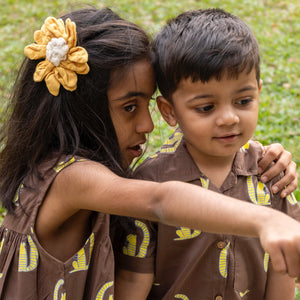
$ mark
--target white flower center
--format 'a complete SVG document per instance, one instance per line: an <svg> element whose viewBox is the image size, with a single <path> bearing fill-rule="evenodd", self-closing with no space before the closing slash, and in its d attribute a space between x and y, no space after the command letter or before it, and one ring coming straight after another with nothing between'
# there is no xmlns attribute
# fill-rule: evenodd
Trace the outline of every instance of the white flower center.
<svg viewBox="0 0 300 300"><path fill-rule="evenodd" d="M69 51L69 48L64 38L60 37L61 38L52 38L50 42L47 45L46 56L47 60L48 60L53 63L56 67L59 66L60 62L64 60L66 60L68 51Z"/></svg>

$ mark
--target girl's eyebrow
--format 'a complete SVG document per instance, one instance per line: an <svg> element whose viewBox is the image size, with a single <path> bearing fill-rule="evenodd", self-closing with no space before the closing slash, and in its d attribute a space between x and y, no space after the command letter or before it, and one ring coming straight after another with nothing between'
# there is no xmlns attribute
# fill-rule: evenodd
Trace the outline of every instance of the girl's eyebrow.
<svg viewBox="0 0 300 300"><path fill-rule="evenodd" d="M138 92L134 91L135 92L129 92L122 96L112 100L113 101L125 100L129 98L136 97L148 98L147 97L147 95L146 94L142 92Z"/></svg>

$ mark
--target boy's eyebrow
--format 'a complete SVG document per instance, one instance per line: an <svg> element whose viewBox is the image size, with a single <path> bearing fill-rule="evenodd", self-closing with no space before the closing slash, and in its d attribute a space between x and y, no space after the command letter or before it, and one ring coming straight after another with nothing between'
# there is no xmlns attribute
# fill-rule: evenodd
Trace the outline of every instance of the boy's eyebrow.
<svg viewBox="0 0 300 300"><path fill-rule="evenodd" d="M200 94L202 95L197 95L187 101L187 103L191 102L198 99L202 99L213 98L213 95L209 94Z"/></svg>
<svg viewBox="0 0 300 300"><path fill-rule="evenodd" d="M211 94L200 94L198 95L197 95L187 101L188 103L194 101L194 100L203 99L212 98L215 96ZM247 91L257 90L257 87L255 86L250 85L248 86L242 87L242 88L236 91L236 93L241 93Z"/></svg>
<svg viewBox="0 0 300 300"><path fill-rule="evenodd" d="M248 85L250 86L246 86L238 90L237 89L237 93L241 93L241 92L253 90L257 90L257 87L256 86Z"/></svg>
<svg viewBox="0 0 300 300"><path fill-rule="evenodd" d="M122 96L112 100L113 101L125 100L129 98L136 97L148 98L147 97L147 95L146 94L142 92L138 92L134 91L135 92L129 92Z"/></svg>

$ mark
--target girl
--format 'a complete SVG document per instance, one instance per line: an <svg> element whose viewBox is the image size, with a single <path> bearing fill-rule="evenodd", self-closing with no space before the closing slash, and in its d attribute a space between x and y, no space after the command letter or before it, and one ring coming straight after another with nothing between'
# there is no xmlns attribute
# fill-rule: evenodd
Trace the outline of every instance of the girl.
<svg viewBox="0 0 300 300"><path fill-rule="evenodd" d="M147 107L155 88L148 38L140 28L133 24L123 20L110 10L85 9L64 16L62 20L48 18L41 29L34 34L35 43L24 48L27 59L22 67L12 99L11 115L1 133L1 141L4 145L0 157L0 192L3 205L8 211L1 229L0 242L0 293L2 299L112 299L114 287L114 260L109 233L109 214L137 217L214 232L259 236L265 250L269 252L278 271L287 272L292 276L299 275L300 243L300 225L289 217L271 209L249 205L215 193L179 182L157 183L126 179L126 171L134 158L142 155L141 145L146 142L146 133L152 132L153 124ZM183 197L187 192L190 196L184 207L180 205Z"/></svg>

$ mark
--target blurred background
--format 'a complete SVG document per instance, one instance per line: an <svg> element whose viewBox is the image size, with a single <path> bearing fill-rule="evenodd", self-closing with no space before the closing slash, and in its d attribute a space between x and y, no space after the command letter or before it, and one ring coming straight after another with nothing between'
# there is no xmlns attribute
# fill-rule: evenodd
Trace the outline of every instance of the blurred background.
<svg viewBox="0 0 300 300"><path fill-rule="evenodd" d="M238 1L228 0L202 0L169 1L147 0L90 1L82 2L61 0L54 1L0 0L0 109L3 108L8 98L19 66L24 57L23 52L24 46L33 42L33 32L39 29L48 15L57 17L69 11L91 5L101 8L107 6L119 13L122 17L140 25L151 35L155 34L167 20L186 10L213 7L220 7L238 16L248 23L255 33L260 45L261 57L261 75L263 82L261 95L259 123L254 138L260 141L264 145L276 142L280 143L293 154L294 161L300 166L300 51L300 2L296 0L242 0ZM147 153L153 153L163 143L172 130L165 124L157 112L153 100L152 107L156 127L150 138ZM300 200L300 188L295 193L297 199Z"/></svg>
<svg viewBox="0 0 300 300"><path fill-rule="evenodd" d="M260 110L259 123L254 138L260 141L264 145L277 142L281 144L292 153L294 161L300 166L300 46L300 0L242 0L238 1L230 0L200 0L170 1L147 0L87 1L83 2L62 0L58 1L22 0L0 0L0 111L4 107L9 95L19 67L24 57L23 50L24 46L33 42L33 32L41 27L46 17L51 16L57 17L69 11L90 5L94 5L98 8L108 6L124 18L141 25L151 36L156 33L167 20L186 10L213 7L219 7L240 17L252 28L260 44L261 58L261 75L263 82L262 91L260 95ZM155 126L155 130L150 136L149 143L146 155L158 150L160 145L166 140L171 130L163 121L156 109L154 100L151 104ZM296 199L300 201L300 189L298 188L295 193ZM297 289L296 299L300 300L300 294Z"/></svg>

